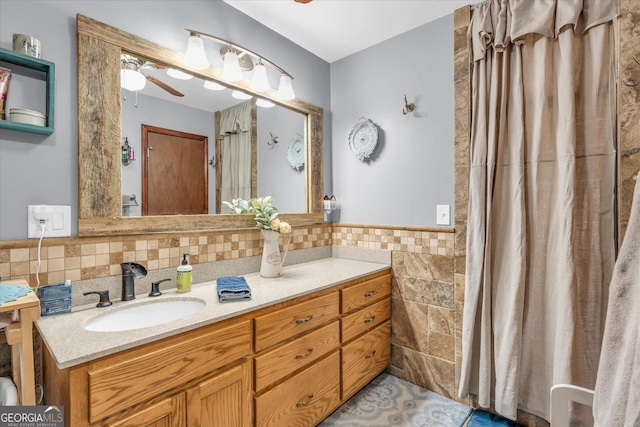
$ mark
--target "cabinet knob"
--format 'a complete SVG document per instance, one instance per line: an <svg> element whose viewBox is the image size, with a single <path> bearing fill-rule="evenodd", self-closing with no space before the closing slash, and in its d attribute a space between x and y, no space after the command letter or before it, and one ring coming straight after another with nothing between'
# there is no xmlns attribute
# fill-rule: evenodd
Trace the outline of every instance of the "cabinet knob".
<svg viewBox="0 0 640 427"><path fill-rule="evenodd" d="M374 351L373 351L367 355L366 354L365 359L368 359L374 357L376 353L375 349Z"/></svg>
<svg viewBox="0 0 640 427"><path fill-rule="evenodd" d="M364 297L367 298L375 295L376 293L376 291L374 290L372 291L370 291L364 294Z"/></svg>
<svg viewBox="0 0 640 427"><path fill-rule="evenodd" d="M371 317L364 320L364 323L367 324L373 322L375 320L376 316L375 315Z"/></svg>

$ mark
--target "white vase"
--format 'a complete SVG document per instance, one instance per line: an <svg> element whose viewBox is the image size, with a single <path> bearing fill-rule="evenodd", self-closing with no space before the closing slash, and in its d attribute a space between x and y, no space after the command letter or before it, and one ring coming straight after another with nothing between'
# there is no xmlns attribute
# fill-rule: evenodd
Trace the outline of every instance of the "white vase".
<svg viewBox="0 0 640 427"><path fill-rule="evenodd" d="M270 230L265 230L261 230L264 239L264 243L260 271L260 276L266 278L281 277L283 274L282 266L286 257L288 245L283 258L280 254L279 245L279 239L280 233Z"/></svg>

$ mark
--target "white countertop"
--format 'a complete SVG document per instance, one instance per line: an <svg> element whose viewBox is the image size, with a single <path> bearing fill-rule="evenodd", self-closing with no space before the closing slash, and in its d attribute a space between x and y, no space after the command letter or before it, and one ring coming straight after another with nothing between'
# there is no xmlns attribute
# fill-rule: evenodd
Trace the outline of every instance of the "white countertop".
<svg viewBox="0 0 640 427"><path fill-rule="evenodd" d="M165 292L159 297L137 296L136 300L125 302L115 300L112 306L105 308L96 308L95 304L74 308L72 313L43 317L35 323L38 330L60 369L71 367L85 362L213 323L339 284L389 268L387 264L374 263L337 258L328 258L284 267L284 276L279 278L261 278L258 273L244 275L252 291L252 300L219 303L215 280L194 285L190 293L178 293L173 289ZM84 326L97 316L137 304L159 302L168 299L184 299L201 300L206 302L206 306L196 314L161 325L127 331L111 332L94 332L85 330Z"/></svg>

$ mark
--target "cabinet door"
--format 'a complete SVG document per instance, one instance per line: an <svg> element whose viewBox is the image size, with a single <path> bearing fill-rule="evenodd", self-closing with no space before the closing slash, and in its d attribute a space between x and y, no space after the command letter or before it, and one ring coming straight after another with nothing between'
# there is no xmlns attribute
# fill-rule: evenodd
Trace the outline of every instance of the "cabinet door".
<svg viewBox="0 0 640 427"><path fill-rule="evenodd" d="M388 366L390 359L391 348L390 341L390 322L387 321L370 332L346 345L342 349L342 399L346 400L363 387Z"/></svg>
<svg viewBox="0 0 640 427"><path fill-rule="evenodd" d="M226 370L219 374L202 382L196 386L187 390L187 426L192 427L243 427L251 425L252 404L251 387L251 369L249 360L242 364Z"/></svg>
<svg viewBox="0 0 640 427"><path fill-rule="evenodd" d="M186 427L185 416L185 409L184 392L178 395L162 400L128 416L121 420L108 423L112 427L126 427L130 426L143 427Z"/></svg>

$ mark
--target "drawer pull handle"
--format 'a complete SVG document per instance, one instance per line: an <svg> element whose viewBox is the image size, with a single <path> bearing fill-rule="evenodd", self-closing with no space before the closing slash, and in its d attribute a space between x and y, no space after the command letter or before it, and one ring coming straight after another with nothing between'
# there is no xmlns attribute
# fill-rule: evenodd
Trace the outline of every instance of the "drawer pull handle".
<svg viewBox="0 0 640 427"><path fill-rule="evenodd" d="M367 298L375 295L376 293L376 291L374 290L372 291L370 291L364 294L364 297Z"/></svg>
<svg viewBox="0 0 640 427"><path fill-rule="evenodd" d="M307 396L307 397L304 401L298 402L296 405L296 407L301 407L306 406L310 403L314 396L315 395L311 394Z"/></svg>
<svg viewBox="0 0 640 427"><path fill-rule="evenodd" d="M313 315L309 315L309 316L303 319L298 319L295 321L297 325L298 324L303 324L308 322L313 319Z"/></svg>
<svg viewBox="0 0 640 427"><path fill-rule="evenodd" d="M374 357L376 353L375 349L374 351L373 351L369 354L365 356L365 359L368 359Z"/></svg>
<svg viewBox="0 0 640 427"><path fill-rule="evenodd" d="M365 324L373 322L375 320L376 316L375 315L371 317L364 320L364 322Z"/></svg>
<svg viewBox="0 0 640 427"><path fill-rule="evenodd" d="M313 350L313 348L309 348L307 352L303 354L299 354L295 356L295 359L302 359L307 357L312 354Z"/></svg>

